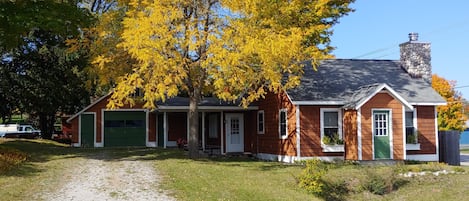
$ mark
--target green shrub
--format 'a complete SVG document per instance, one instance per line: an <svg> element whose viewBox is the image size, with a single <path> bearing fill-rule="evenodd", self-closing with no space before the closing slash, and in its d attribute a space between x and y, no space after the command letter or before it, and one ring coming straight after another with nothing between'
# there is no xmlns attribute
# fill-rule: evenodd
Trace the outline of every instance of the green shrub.
<svg viewBox="0 0 469 201"><path fill-rule="evenodd" d="M305 163L305 168L302 172L299 177L299 186L302 188L306 189L307 191L316 195L321 195L323 188L324 184L323 181L323 177L326 173L328 171L328 167L318 159L315 159L311 160L307 160Z"/></svg>
<svg viewBox="0 0 469 201"><path fill-rule="evenodd" d="M0 147L0 173L7 171L13 167L19 164L27 159L27 155L24 153L20 151L15 149L9 148Z"/></svg>
<svg viewBox="0 0 469 201"><path fill-rule="evenodd" d="M453 170L454 172L463 173L465 172L465 169L461 167L454 167Z"/></svg>
<svg viewBox="0 0 469 201"><path fill-rule="evenodd" d="M379 195L383 195L391 192L406 183L398 179L398 175L399 167L395 167L393 168L384 168L380 169L374 168L369 168L365 171L368 179L362 184L363 189L375 194Z"/></svg>

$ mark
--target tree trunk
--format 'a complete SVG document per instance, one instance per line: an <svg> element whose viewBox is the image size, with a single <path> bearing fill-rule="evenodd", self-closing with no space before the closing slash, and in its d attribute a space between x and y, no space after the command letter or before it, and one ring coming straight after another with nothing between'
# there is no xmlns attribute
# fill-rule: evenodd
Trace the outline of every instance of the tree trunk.
<svg viewBox="0 0 469 201"><path fill-rule="evenodd" d="M199 119L198 104L200 100L200 89L194 89L194 92L189 95L190 100L189 107L189 131L188 148L189 152L188 154L189 158L198 158L199 156Z"/></svg>
<svg viewBox="0 0 469 201"><path fill-rule="evenodd" d="M39 125L41 132L42 138L47 139L51 139L53 131L53 127L55 120L55 115L52 114L42 113L40 114L39 115Z"/></svg>

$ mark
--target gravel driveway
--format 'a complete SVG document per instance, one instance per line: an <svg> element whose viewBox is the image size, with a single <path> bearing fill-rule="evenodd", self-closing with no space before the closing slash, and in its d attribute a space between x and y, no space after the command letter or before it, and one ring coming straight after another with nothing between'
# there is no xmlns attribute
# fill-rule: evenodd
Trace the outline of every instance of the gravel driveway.
<svg viewBox="0 0 469 201"><path fill-rule="evenodd" d="M78 158L75 166L66 171L65 175L63 175L63 185L54 192L42 193L40 200L63 201L73 200L77 201L128 200L176 200L170 196L169 193L160 189L159 185L161 178L157 173L152 165L155 162L151 160L141 160L123 159L107 160L105 156L100 156L96 158Z"/></svg>

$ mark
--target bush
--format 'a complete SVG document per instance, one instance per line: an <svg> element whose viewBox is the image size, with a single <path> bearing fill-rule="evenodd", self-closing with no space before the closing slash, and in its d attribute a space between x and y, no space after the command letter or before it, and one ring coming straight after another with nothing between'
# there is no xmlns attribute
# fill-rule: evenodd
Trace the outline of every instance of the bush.
<svg viewBox="0 0 469 201"><path fill-rule="evenodd" d="M27 155L25 153L15 149L9 148L0 147L0 173L6 172L7 171L21 163L27 159Z"/></svg>
<svg viewBox="0 0 469 201"><path fill-rule="evenodd" d="M317 159L313 160L309 160L305 162L305 168L299 178L299 186L305 189L309 192L313 194L326 200L344 200L349 191L347 182L345 181L344 177L331 177L326 174L332 169L344 165L343 163L337 164L322 162Z"/></svg>
<svg viewBox="0 0 469 201"><path fill-rule="evenodd" d="M398 178L399 167L395 167L393 168L384 168L380 169L374 168L369 168L365 171L368 179L362 184L363 189L375 194L379 195L383 195L391 192L406 183L401 179Z"/></svg>
<svg viewBox="0 0 469 201"><path fill-rule="evenodd" d="M305 168L302 172L299 177L299 186L302 188L306 189L307 191L316 195L320 195L322 192L324 184L323 181L323 177L326 173L328 169L327 165L325 165L318 159L312 159L314 160L309 160L305 161Z"/></svg>

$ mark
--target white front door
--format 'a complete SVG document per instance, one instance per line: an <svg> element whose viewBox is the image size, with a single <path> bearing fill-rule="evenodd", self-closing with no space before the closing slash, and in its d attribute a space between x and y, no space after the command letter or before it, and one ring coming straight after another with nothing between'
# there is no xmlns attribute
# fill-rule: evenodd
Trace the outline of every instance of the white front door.
<svg viewBox="0 0 469 201"><path fill-rule="evenodd" d="M244 152L244 125L243 114L239 113L234 113L232 114L226 114L225 119L226 117L226 123L225 127L226 129L226 136L227 152Z"/></svg>

